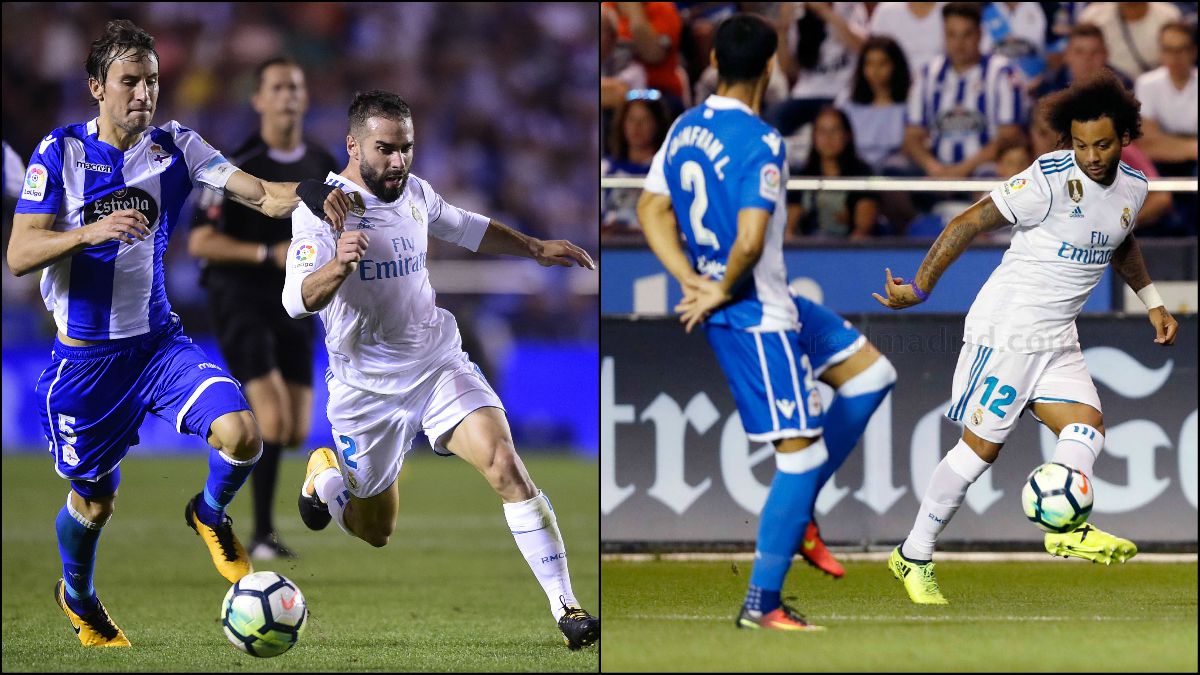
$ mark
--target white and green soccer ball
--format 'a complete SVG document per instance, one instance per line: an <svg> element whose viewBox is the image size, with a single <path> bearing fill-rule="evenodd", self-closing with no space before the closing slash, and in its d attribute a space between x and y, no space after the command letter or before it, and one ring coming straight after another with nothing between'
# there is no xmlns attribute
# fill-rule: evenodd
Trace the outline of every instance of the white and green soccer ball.
<svg viewBox="0 0 1200 675"><path fill-rule="evenodd" d="M1038 527L1046 532L1063 533L1073 531L1085 523L1092 509L1095 494L1090 482L1080 471L1059 463L1046 463L1035 468L1028 478L1022 492L1022 506L1026 517Z"/></svg>
<svg viewBox="0 0 1200 675"><path fill-rule="evenodd" d="M247 575L233 585L227 593L221 607L221 621L225 634L236 647L255 657L272 657L284 653L296 643L305 628L308 614L305 599L295 584L277 572L265 571Z"/></svg>

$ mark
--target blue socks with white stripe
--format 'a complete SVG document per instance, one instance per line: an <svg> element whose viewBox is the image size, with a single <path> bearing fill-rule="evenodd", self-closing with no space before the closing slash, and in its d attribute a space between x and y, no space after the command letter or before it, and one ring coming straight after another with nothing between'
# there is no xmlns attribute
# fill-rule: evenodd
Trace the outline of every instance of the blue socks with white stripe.
<svg viewBox="0 0 1200 675"><path fill-rule="evenodd" d="M823 427L829 458L821 469L817 489L817 493L835 473L856 446L873 414L894 386L897 375L893 365L882 356L865 370L841 385L837 390L837 394L826 413Z"/></svg>
<svg viewBox="0 0 1200 675"><path fill-rule="evenodd" d="M810 518L817 489L821 465L829 458L824 439L819 439L802 451L791 453L775 453L777 468L768 497L762 511L751 581L745 602L746 609L764 613L772 611L780 606L780 593L783 582Z"/></svg>
<svg viewBox="0 0 1200 675"><path fill-rule="evenodd" d="M196 511L197 518L206 525L215 526L222 521L226 509L250 475L256 463L262 454L261 448L251 460L239 461L227 456L218 449L212 448L209 457L209 472L202 498L198 501Z"/></svg>
<svg viewBox="0 0 1200 675"><path fill-rule="evenodd" d="M65 599L70 609L79 615L83 615L99 607L92 583L98 541L103 523L92 523L72 507L69 494L67 503L59 512L56 519L56 529L65 586Z"/></svg>
<svg viewBox="0 0 1200 675"><path fill-rule="evenodd" d="M555 620L559 620L566 612L563 605L578 606L571 587L565 548L552 506L544 493L540 491L535 497L525 501L503 504L504 514L517 546L546 594Z"/></svg>

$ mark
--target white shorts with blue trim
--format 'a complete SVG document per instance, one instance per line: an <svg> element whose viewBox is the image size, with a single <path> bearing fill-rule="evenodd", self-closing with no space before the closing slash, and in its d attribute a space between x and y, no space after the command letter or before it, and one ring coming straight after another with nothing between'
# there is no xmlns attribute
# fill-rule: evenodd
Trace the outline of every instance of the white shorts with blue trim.
<svg viewBox="0 0 1200 675"><path fill-rule="evenodd" d="M706 334L730 386L745 431L752 442L771 442L794 437L816 437L822 433L823 411L819 394L814 387L810 357L800 349L798 331L753 332L721 326L706 325Z"/></svg>
<svg viewBox="0 0 1200 675"><path fill-rule="evenodd" d="M980 345L964 343L954 376L951 404L945 415L951 420L961 422L977 436L990 442L1003 443L1026 407L1035 402L1083 403L1102 412L1100 400L1078 344L1067 350L1029 353L1007 352Z"/></svg>
<svg viewBox="0 0 1200 675"><path fill-rule="evenodd" d="M340 469L350 494L360 498L367 498L385 491L399 475L404 459L418 433L424 432L435 453L441 455L451 455L444 445L445 436L473 411L482 407L504 408L501 401L479 369L461 350L454 358L439 367L411 391L404 394L385 395L352 387L333 377L328 379L329 398L327 411Z"/></svg>

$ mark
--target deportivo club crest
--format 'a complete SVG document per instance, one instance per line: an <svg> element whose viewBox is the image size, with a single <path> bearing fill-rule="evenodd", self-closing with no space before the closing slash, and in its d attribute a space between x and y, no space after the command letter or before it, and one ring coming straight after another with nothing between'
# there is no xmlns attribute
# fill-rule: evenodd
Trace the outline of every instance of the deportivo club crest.
<svg viewBox="0 0 1200 675"><path fill-rule="evenodd" d="M1083 185L1080 179L1070 179L1067 184L1068 194L1072 201L1077 203L1080 202L1083 196Z"/></svg>
<svg viewBox="0 0 1200 675"><path fill-rule="evenodd" d="M170 160L170 155L166 153L161 146L153 142L149 147L151 159L155 164L160 165Z"/></svg>
<svg viewBox="0 0 1200 675"><path fill-rule="evenodd" d="M1126 229L1130 227L1132 223L1133 218L1131 209L1129 207L1125 207L1123 210L1120 221L1122 228Z"/></svg>

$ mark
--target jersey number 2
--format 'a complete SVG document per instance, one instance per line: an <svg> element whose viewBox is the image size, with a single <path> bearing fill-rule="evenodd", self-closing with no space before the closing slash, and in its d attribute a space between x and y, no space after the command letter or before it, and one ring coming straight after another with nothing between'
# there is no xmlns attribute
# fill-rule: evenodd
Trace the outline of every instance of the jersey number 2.
<svg viewBox="0 0 1200 675"><path fill-rule="evenodd" d="M694 194L694 198L689 211L689 219L696 245L709 246L718 251L720 247L716 234L703 226L702 220L708 205L704 173L699 163L690 160L683 163L680 170L680 179L683 189Z"/></svg>

